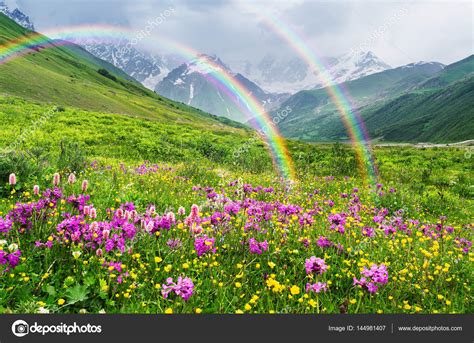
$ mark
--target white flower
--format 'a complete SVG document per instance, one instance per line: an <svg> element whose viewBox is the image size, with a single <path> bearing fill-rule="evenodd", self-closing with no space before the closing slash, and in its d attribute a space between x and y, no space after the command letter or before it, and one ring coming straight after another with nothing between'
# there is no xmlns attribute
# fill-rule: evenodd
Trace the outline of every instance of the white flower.
<svg viewBox="0 0 474 343"><path fill-rule="evenodd" d="M43 314L49 314L49 310L43 307L39 307L38 312L38 313Z"/></svg>
<svg viewBox="0 0 474 343"><path fill-rule="evenodd" d="M10 244L8 248L10 252L14 252L14 251L18 250L18 245L14 243L13 243L11 244Z"/></svg>
<svg viewBox="0 0 474 343"><path fill-rule="evenodd" d="M76 251L72 252L73 257L76 259L78 259L81 255L82 253L79 251Z"/></svg>
<svg viewBox="0 0 474 343"><path fill-rule="evenodd" d="M0 246L3 246L7 244L7 241L5 240L0 240Z"/></svg>

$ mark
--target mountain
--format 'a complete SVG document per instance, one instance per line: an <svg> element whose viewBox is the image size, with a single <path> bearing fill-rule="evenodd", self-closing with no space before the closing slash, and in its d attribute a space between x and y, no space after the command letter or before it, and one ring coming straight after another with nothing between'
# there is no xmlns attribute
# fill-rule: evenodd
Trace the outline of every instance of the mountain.
<svg viewBox="0 0 474 343"><path fill-rule="evenodd" d="M444 143L474 139L474 75L473 70L474 54L463 60L444 67L438 62L420 62L389 70L343 84L354 99L354 106L359 111L371 139L399 142L435 142ZM318 91L301 92L289 99L283 106L292 106L291 115L280 122L280 129L286 136L308 140L348 140L348 135L337 111L323 89Z"/></svg>
<svg viewBox="0 0 474 343"><path fill-rule="evenodd" d="M446 86L452 83L474 74L474 54L468 57L455 63L449 65L440 72L436 74L421 84L419 88L430 88Z"/></svg>
<svg viewBox="0 0 474 343"><path fill-rule="evenodd" d="M425 92L410 92L394 99L380 107L367 109L362 113L364 121L370 136L387 141L418 142L448 143L474 139L474 75L439 89Z"/></svg>
<svg viewBox="0 0 474 343"><path fill-rule="evenodd" d="M172 70L183 62L179 57L172 55L163 55L153 54L142 51L130 44L128 40L123 40L117 43L105 43L92 39L74 42L82 46L89 52L99 58L110 63L119 68L151 90L153 90L160 81Z"/></svg>
<svg viewBox="0 0 474 343"><path fill-rule="evenodd" d="M287 58L270 55L266 55L259 63L253 63L249 61L234 61L230 63L231 67L238 72L248 77L265 90L276 93L284 93L286 92L295 93L302 90L307 90L326 86L323 76L319 74L319 71L311 71L307 62L298 57L291 57ZM335 58L323 58L323 64L327 65L326 76L330 77L334 83L341 83L386 70L392 68L371 52L358 51L345 54Z"/></svg>
<svg viewBox="0 0 474 343"><path fill-rule="evenodd" d="M282 133L288 137L314 141L320 141L344 139L345 135L341 136L341 131L335 129L340 122L338 109L329 94L332 90L325 88L298 92L282 104L281 108L291 108L291 113L280 121L279 125ZM340 84L343 89L351 96L351 106L359 109L413 89L421 83L443 70L443 65L436 62L427 62L425 63L414 63L377 73Z"/></svg>
<svg viewBox="0 0 474 343"><path fill-rule="evenodd" d="M289 94L275 94L267 93L254 83L241 74L234 72L216 56L209 56L204 54L191 61L184 63L170 72L157 86L155 90L157 93L176 101L182 102L210 113L221 116L227 117L233 120L242 121L246 120L242 106L245 110L246 105L231 97L224 91L216 86L211 79L210 74L215 71L203 62L209 60L215 65L217 70L224 71L232 75L267 109L271 109L278 108L281 103L289 97Z"/></svg>
<svg viewBox="0 0 474 343"><path fill-rule="evenodd" d="M202 127L216 126L221 127L243 127L240 124L214 116L159 96L131 78L126 79L124 72L90 54L79 46L62 46L56 41L45 38L41 46L36 45L24 52L17 58L0 62L0 94L14 96L43 103L52 103L58 106L70 106L81 109L127 115L166 122L183 124L188 123ZM20 40L27 40L28 35L37 35L20 26L4 15L0 13L0 46Z"/></svg>
<svg viewBox="0 0 474 343"><path fill-rule="evenodd" d="M2 13L8 17L13 20L21 26L29 30L34 31L34 26L29 17L22 12L17 8L16 8L12 11L8 8L7 4L2 0L0 0L0 13Z"/></svg>

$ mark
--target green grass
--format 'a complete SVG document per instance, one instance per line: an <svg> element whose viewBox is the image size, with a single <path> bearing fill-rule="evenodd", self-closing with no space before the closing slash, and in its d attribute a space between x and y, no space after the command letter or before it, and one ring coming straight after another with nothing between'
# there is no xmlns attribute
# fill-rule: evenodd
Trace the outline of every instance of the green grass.
<svg viewBox="0 0 474 343"><path fill-rule="evenodd" d="M144 87L113 66L96 58L81 48L75 45L63 47L59 46L42 49L30 49L27 53L0 64L0 94L17 96L27 99L45 103L52 103L56 105L69 106L96 111L125 114L137 117L166 121L197 123L199 125L215 125L221 123L231 126L244 127L242 125L220 117L210 115L194 108L163 98ZM0 44L17 41L32 33L27 31L3 15L0 15ZM112 79L99 73L100 69L105 69L117 79ZM45 46L52 46L50 40Z"/></svg>
<svg viewBox="0 0 474 343"><path fill-rule="evenodd" d="M471 239L474 204L472 160L466 147L422 149L407 147L382 147L374 149L380 187L362 178L353 147L337 144L308 144L287 140L298 178L292 182L280 180L264 143L249 129L156 96L110 70L98 72L102 67L61 47L33 53L0 66L0 84L5 95L0 95L0 313L99 313L269 313L472 313L472 251L460 239ZM386 265L389 279L374 294L353 285L353 277L360 278L363 267ZM179 276L191 278L195 290L187 301L172 292L167 299L161 293L170 276L176 282ZM324 259L329 268L322 275L305 272L305 260L313 256ZM26 33L0 15L1 36ZM97 217L89 216L76 203L79 193L91 197L84 201L95 209ZM53 185L53 173L59 173L62 196L41 193ZM204 245L212 250L198 257L195 245L204 234L213 240ZM306 283L326 282L327 292L305 293ZM261 254L252 253L249 248L250 237L269 245ZM344 232L331 228L330 216L336 214L345 217ZM321 248L315 243L322 235L334 242L331 248ZM199 219L185 220L193 204L199 205ZM137 212L125 220L117 209L129 210L132 202ZM160 218L173 211L177 220L168 224ZM364 235L363 227L374 227L374 238ZM170 248L170 239L182 243L176 249ZM18 181L12 186L8 181L12 172ZM383 217L383 223L374 223L376 213ZM34 185L40 186L41 194L34 195ZM186 215L178 214L180 206L185 207ZM390 225L397 227L394 233L387 232ZM72 172L78 181L67 180ZM87 191L81 186L88 179ZM14 262L18 250L22 255Z"/></svg>

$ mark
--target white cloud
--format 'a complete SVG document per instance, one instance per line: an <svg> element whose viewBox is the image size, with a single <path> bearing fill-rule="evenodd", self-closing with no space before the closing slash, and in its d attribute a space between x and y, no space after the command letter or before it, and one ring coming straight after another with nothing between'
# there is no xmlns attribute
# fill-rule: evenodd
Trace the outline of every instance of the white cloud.
<svg viewBox="0 0 474 343"><path fill-rule="evenodd" d="M126 25L139 30L145 26L148 20L170 6L176 7L177 12L158 28L157 33L203 52L218 54L224 61L243 58L257 60L265 54L289 54L293 50L260 19L259 13L269 13L304 35L308 46L316 50L318 55L333 56L364 44L391 65L399 65L420 60L433 60L445 63L451 63L473 53L473 38L472 3L468 1L375 1L259 0L80 0L18 0L18 5L33 18L37 28L42 29L86 23L102 23ZM409 10L394 21L393 16L404 8ZM147 46L151 49L160 48L153 42Z"/></svg>

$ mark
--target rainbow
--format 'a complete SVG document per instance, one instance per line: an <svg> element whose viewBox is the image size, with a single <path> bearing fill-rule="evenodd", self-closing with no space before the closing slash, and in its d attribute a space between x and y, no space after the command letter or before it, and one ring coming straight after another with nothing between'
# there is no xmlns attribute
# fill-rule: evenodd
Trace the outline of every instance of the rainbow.
<svg viewBox="0 0 474 343"><path fill-rule="evenodd" d="M310 48L301 34L296 33L291 27L280 19L277 19L266 11L251 7L239 0L239 5L257 15L264 23L268 27L277 35L287 43L308 65L311 72L316 72L326 86L325 88L332 101L336 106L355 150L361 175L364 181L369 180L370 184L374 185L377 181L378 172L370 142L370 138L364 123L360 114L353 106L349 92L343 85L335 83L327 71L329 69L323 59L316 56L313 49Z"/></svg>
<svg viewBox="0 0 474 343"><path fill-rule="evenodd" d="M188 60L197 60L199 65L207 74L214 84L219 86L243 111L251 122L256 125L257 131L264 140L270 152L274 164L280 176L287 180L296 180L296 173L294 165L283 138L267 112L255 97L232 75L217 64L194 49L164 37L150 36L141 39L145 41L151 39L160 46L180 55ZM0 46L0 65L20 56L27 54L34 49L50 48L70 44L79 39L103 39L121 40L126 39L130 41L137 40L136 32L124 27L100 25L88 25L84 26L63 27L45 31L44 34L33 33ZM49 37L60 40L52 43Z"/></svg>

